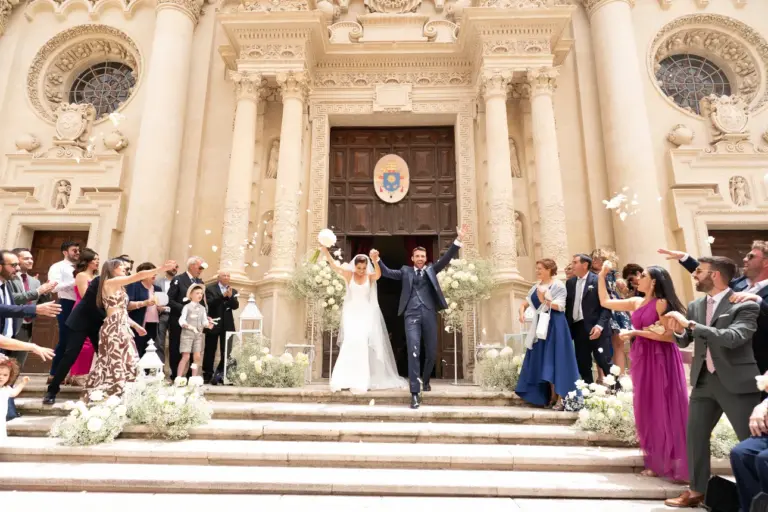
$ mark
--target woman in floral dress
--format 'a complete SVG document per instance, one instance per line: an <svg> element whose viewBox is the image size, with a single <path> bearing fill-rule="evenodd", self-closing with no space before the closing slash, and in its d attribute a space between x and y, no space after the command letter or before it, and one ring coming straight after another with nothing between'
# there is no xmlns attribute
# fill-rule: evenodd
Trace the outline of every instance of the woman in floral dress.
<svg viewBox="0 0 768 512"><path fill-rule="evenodd" d="M111 259L104 264L102 268L98 292L96 300L97 306L106 310L107 315L100 330L100 340L96 362L86 384L86 389L88 393L94 390L101 390L108 395L121 395L127 382L135 382L138 372L138 355L131 326L141 335L146 334L143 328L129 319L127 310L128 300L124 286L167 271L175 267L175 262L170 261L161 267L143 271L129 276L126 275L125 261L117 259Z"/></svg>

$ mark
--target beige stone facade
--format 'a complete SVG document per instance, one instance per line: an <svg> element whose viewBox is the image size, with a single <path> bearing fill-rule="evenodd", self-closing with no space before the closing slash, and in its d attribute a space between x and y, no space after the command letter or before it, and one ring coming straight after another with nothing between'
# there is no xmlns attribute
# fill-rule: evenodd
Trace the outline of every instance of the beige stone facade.
<svg viewBox="0 0 768 512"><path fill-rule="evenodd" d="M317 232L328 226L330 133L334 127L453 126L458 223L470 226L465 251L493 260L499 285L493 298L481 306L476 333L468 327L463 345L466 371L474 341L500 341L503 334L518 331L516 309L532 278L536 258L553 257L563 269L572 254L603 246L615 247L624 262L661 263L655 249L668 246L701 255L710 253L709 234L712 229L767 229L768 205L768 3L756 0L225 0L213 4L199 0L0 0L0 245L7 248L31 244L35 230L87 230L89 245L103 255L130 254L137 262L202 255L213 265L230 270L238 288L255 293L275 348L305 339L304 306L289 296L286 283L299 260L316 245ZM716 69L696 85L723 94L686 109L663 92L658 66L690 54ZM131 71L134 82L129 91L113 83L114 108L71 105L78 75L105 62ZM618 192L629 196L626 219L604 205ZM690 297L690 282L675 268L675 277Z"/></svg>

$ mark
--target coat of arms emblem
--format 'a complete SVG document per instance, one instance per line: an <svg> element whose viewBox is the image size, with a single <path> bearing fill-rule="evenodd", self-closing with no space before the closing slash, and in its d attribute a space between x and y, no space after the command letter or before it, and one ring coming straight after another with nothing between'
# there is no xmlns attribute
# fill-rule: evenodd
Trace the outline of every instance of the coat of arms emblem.
<svg viewBox="0 0 768 512"><path fill-rule="evenodd" d="M402 200L408 192L409 186L409 172L407 164L399 155L389 154L381 158L377 163L374 170L374 185L376 193L380 199L388 203L396 203Z"/></svg>

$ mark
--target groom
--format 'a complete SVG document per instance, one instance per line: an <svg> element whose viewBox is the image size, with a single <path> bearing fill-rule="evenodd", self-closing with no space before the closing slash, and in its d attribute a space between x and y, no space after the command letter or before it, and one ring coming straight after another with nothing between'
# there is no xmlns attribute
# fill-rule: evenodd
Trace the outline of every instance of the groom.
<svg viewBox="0 0 768 512"><path fill-rule="evenodd" d="M427 265L427 251L422 247L416 247L412 252L413 266L404 266L399 270L392 270L379 260L379 253L375 249L371 251L371 259L379 262L382 277L403 281L399 305L398 315L405 317L405 329L409 356L408 361L410 388L412 396L410 408L417 409L420 405L420 387L419 383L420 367L420 343L423 335L426 352L423 374L423 391L431 391L429 380L435 364L437 349L437 323L436 312L447 308L448 306L437 279L437 274L445 268L458 253L464 233L464 229L458 229L457 239L440 259L433 265Z"/></svg>

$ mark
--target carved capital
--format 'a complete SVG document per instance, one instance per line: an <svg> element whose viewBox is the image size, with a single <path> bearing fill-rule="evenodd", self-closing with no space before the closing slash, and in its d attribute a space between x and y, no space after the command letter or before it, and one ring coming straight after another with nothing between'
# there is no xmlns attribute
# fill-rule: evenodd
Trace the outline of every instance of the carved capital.
<svg viewBox="0 0 768 512"><path fill-rule="evenodd" d="M182 12L192 20L194 24L197 24L202 13L202 10L205 0L157 0L157 10L168 8L176 9Z"/></svg>
<svg viewBox="0 0 768 512"><path fill-rule="evenodd" d="M590 17L598 10L602 7L610 3L617 2L622 2L628 4L632 9L635 4L635 0L580 0L584 6L588 13Z"/></svg>
<svg viewBox="0 0 768 512"><path fill-rule="evenodd" d="M236 97L238 101L243 100L248 100L255 101L259 99L260 95L260 87L263 79L262 75L258 73L254 73L234 71L229 71L229 77L233 82L235 87Z"/></svg>
<svg viewBox="0 0 768 512"><path fill-rule="evenodd" d="M19 4L19 0L0 0L0 36L3 35L6 29L9 18L10 20L11 13L14 7Z"/></svg>
<svg viewBox="0 0 768 512"><path fill-rule="evenodd" d="M281 89L283 100L291 98L296 98L303 102L306 100L306 96L308 92L308 77L307 72L300 72L278 73L276 80Z"/></svg>
<svg viewBox="0 0 768 512"><path fill-rule="evenodd" d="M512 72L507 70L503 71L499 70L484 70L482 73L480 78L481 92L486 101L492 98L497 97L507 98L507 90L512 78Z"/></svg>
<svg viewBox="0 0 768 512"><path fill-rule="evenodd" d="M535 69L528 69L526 78L527 82L524 87L529 95L532 97L541 94L552 94L556 87L556 80L559 74L558 69L547 67Z"/></svg>

